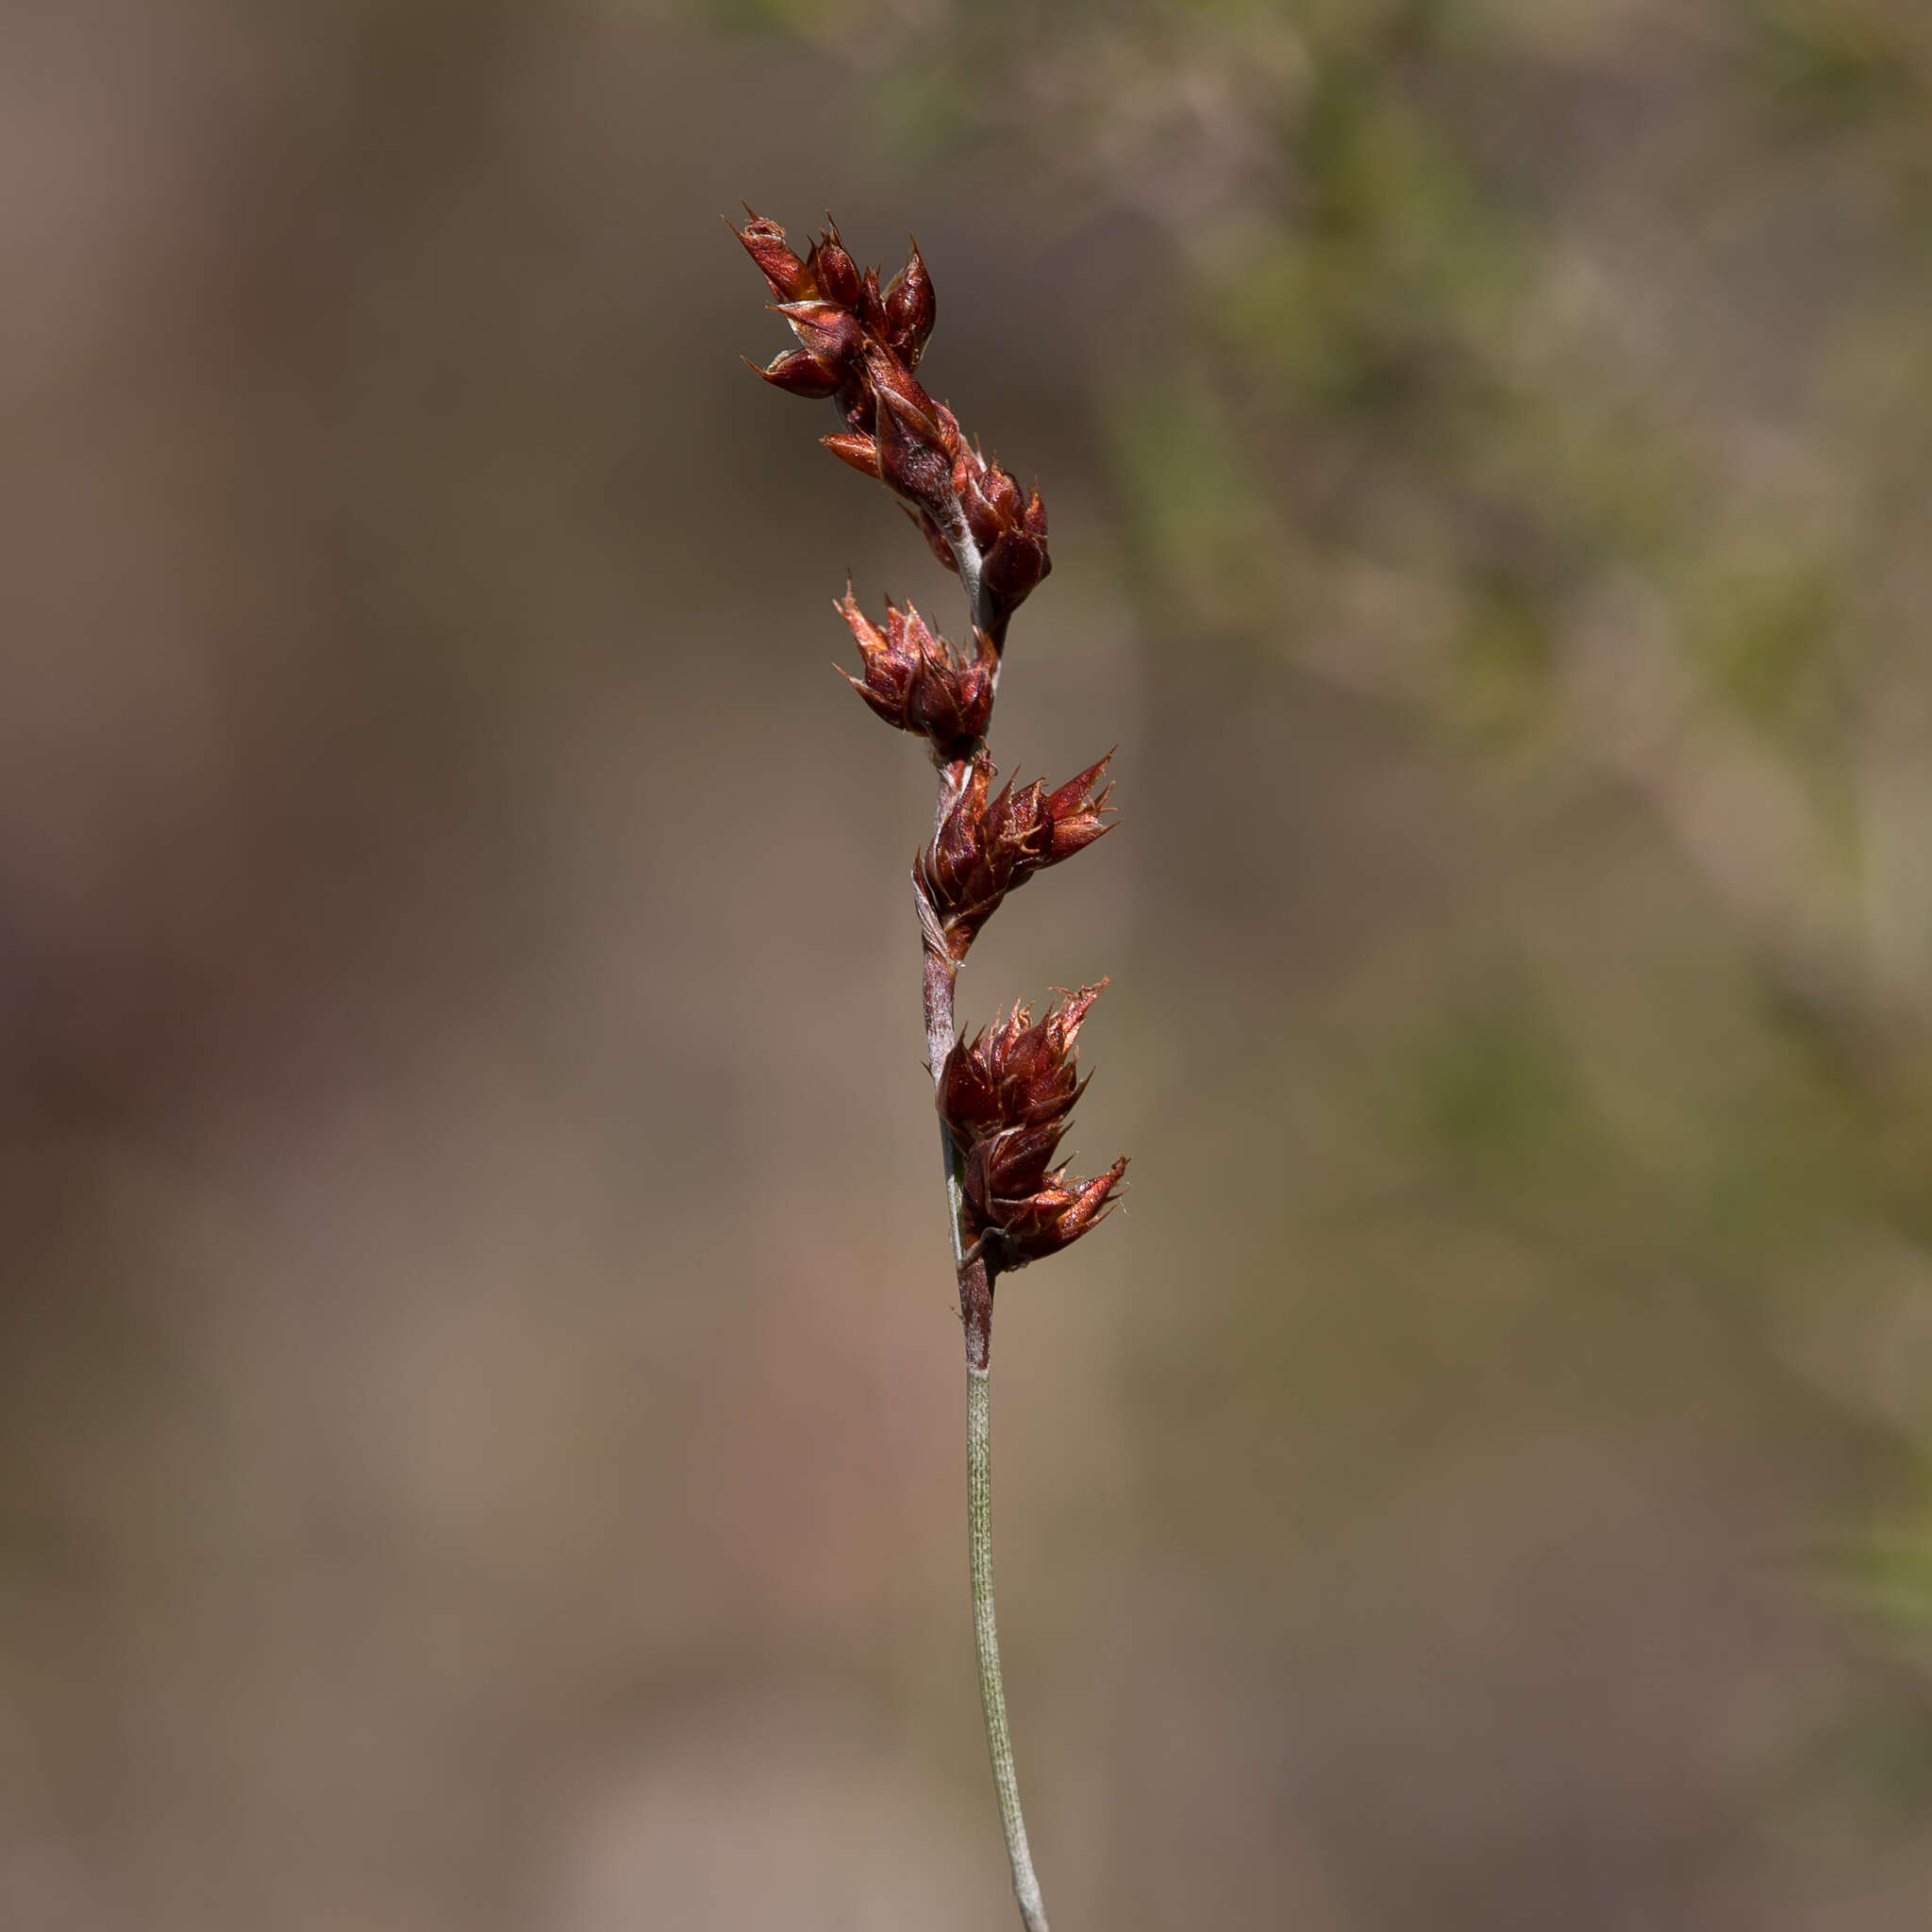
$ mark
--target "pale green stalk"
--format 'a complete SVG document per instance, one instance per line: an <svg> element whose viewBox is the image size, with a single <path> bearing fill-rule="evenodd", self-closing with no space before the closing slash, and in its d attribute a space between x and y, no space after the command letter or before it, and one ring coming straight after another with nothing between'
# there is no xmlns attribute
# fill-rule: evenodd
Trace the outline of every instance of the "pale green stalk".
<svg viewBox="0 0 1932 1932"><path fill-rule="evenodd" d="M1001 1669L992 1580L990 1413L990 1379L986 1371L968 1366L969 1525L972 1592L981 1696L992 1770L1015 1894L1026 1932L1049 1932L1042 1896L1033 1867L1020 1799Z"/></svg>

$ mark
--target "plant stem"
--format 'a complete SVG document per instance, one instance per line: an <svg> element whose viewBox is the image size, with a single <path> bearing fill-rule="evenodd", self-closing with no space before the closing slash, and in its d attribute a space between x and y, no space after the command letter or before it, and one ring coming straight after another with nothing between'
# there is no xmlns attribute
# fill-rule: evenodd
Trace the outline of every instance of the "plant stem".
<svg viewBox="0 0 1932 1932"><path fill-rule="evenodd" d="M1013 1887L1025 1932L1048 1932L1042 1895L1033 1867L1021 1805L999 1655L991 1567L991 1458L989 1374L993 1272L982 1255L967 1260L962 1227L962 1162L942 1122L941 1134L947 1190L949 1229L958 1288L968 1365L969 1549L974 1630L981 1697L991 1759ZM929 942L924 952L923 990L930 1071L936 1086L956 1039L954 998L957 968ZM961 767L943 772L938 810L943 812L949 784L958 784Z"/></svg>
<svg viewBox="0 0 1932 1932"><path fill-rule="evenodd" d="M974 1619L981 1695L990 1753L1015 1895L1026 1932L1049 1932L1042 1896L1033 1867L1020 1799L1004 1690L996 1624L991 1560L990 1377L986 1369L968 1365L969 1535Z"/></svg>

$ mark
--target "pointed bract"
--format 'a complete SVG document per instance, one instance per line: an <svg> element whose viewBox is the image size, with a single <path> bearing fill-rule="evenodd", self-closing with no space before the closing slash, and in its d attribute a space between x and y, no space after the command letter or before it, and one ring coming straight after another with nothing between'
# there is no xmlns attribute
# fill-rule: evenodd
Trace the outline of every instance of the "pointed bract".
<svg viewBox="0 0 1932 1932"><path fill-rule="evenodd" d="M1113 788L1111 782L1098 790L1094 789L1114 754L1110 752L1045 798L1043 803L1052 822L1049 864L1071 857L1111 828L1103 816L1113 809L1108 803Z"/></svg>
<svg viewBox="0 0 1932 1932"><path fill-rule="evenodd" d="M887 342L909 369L916 369L936 320L936 298L929 273L914 241L906 265L886 289L884 304Z"/></svg>
<svg viewBox="0 0 1932 1932"><path fill-rule="evenodd" d="M957 503L951 489L952 461L928 399L908 374L876 355L868 364L876 402L876 433L880 453L880 477L902 500L920 509L941 533L959 521Z"/></svg>
<svg viewBox="0 0 1932 1932"><path fill-rule="evenodd" d="M864 350L865 337L858 320L846 308L826 300L809 299L773 305L791 328L803 348L824 363L843 365Z"/></svg>
<svg viewBox="0 0 1932 1932"><path fill-rule="evenodd" d="M968 1205L1003 1270L1013 1270L1059 1251L1104 1220L1114 1205L1128 1162L1124 1156L1098 1177L1068 1179L1063 1169L1049 1175L1032 1192L1016 1199L986 1194L985 1156L976 1150L977 1158L969 1158L964 1183Z"/></svg>
<svg viewBox="0 0 1932 1932"><path fill-rule="evenodd" d="M814 400L824 399L838 393L841 379L839 370L800 347L782 353L767 365L750 365L767 381L790 393Z"/></svg>
<svg viewBox="0 0 1932 1932"><path fill-rule="evenodd" d="M849 466L862 474L876 478L878 475L879 453L876 440L869 435L857 432L843 432L820 438L822 443Z"/></svg>
<svg viewBox="0 0 1932 1932"><path fill-rule="evenodd" d="M915 609L889 605L883 633L864 615L850 591L834 606L851 628L863 660L864 676L847 679L877 715L901 729L926 736L940 763L969 758L985 733L992 704L996 657L982 637L973 660L964 659L944 638L935 637Z"/></svg>
<svg viewBox="0 0 1932 1932"><path fill-rule="evenodd" d="M818 293L817 286L807 264L786 244L784 229L777 224L746 211L749 217L745 228L733 230L765 277L774 296L780 301L795 300Z"/></svg>
<svg viewBox="0 0 1932 1932"><path fill-rule="evenodd" d="M835 226L824 231L808 258L807 268L826 299L847 309L857 309L861 298L864 283L856 263L842 245Z"/></svg>

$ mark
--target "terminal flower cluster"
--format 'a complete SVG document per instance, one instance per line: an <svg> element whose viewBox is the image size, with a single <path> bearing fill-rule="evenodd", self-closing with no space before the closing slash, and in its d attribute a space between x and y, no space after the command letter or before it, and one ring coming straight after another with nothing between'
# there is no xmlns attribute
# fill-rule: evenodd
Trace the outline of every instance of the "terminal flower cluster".
<svg viewBox="0 0 1932 1932"><path fill-rule="evenodd" d="M845 427L821 440L844 462L885 484L919 526L939 560L958 575L967 591L975 628L999 651L1011 615L1050 571L1046 510L1037 489L1024 492L1011 474L968 442L952 412L929 394L915 375L937 315L933 284L915 242L902 271L881 289L877 269L860 270L829 223L802 259L788 244L781 225L748 212L746 226L735 231L761 273L798 346L756 368L765 380L795 395L836 401Z"/></svg>

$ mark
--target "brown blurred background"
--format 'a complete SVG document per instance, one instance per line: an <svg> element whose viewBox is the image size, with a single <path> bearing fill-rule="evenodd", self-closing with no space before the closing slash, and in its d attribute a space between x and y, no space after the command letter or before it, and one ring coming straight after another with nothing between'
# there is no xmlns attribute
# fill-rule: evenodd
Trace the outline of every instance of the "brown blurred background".
<svg viewBox="0 0 1932 1932"><path fill-rule="evenodd" d="M839 686L835 592L912 595L951 629L950 588L890 503L813 447L831 419L745 375L782 337L721 216L740 198L802 230L829 205L860 257L896 262L915 227L941 297L926 380L1052 507L1055 574L1016 624L994 749L1058 776L1119 741L1119 832L1002 912L961 982L965 1016L1106 973L1077 1152L1135 1157L1128 1209L1069 1256L1005 1286L994 1350L1002 1610L1024 1790L1060 1926L1792 1932L1922 1926L1932 1890L1932 686L1925 506L1932 475L1932 17L1913 0L1306 0L1306 5L421 4L74 0L9 9L0 40L0 1925L22 1932L634 1932L634 1928L997 1928L1012 1923L974 1694L964 1572L961 1373L921 1043L908 862L929 808L930 773Z"/></svg>

